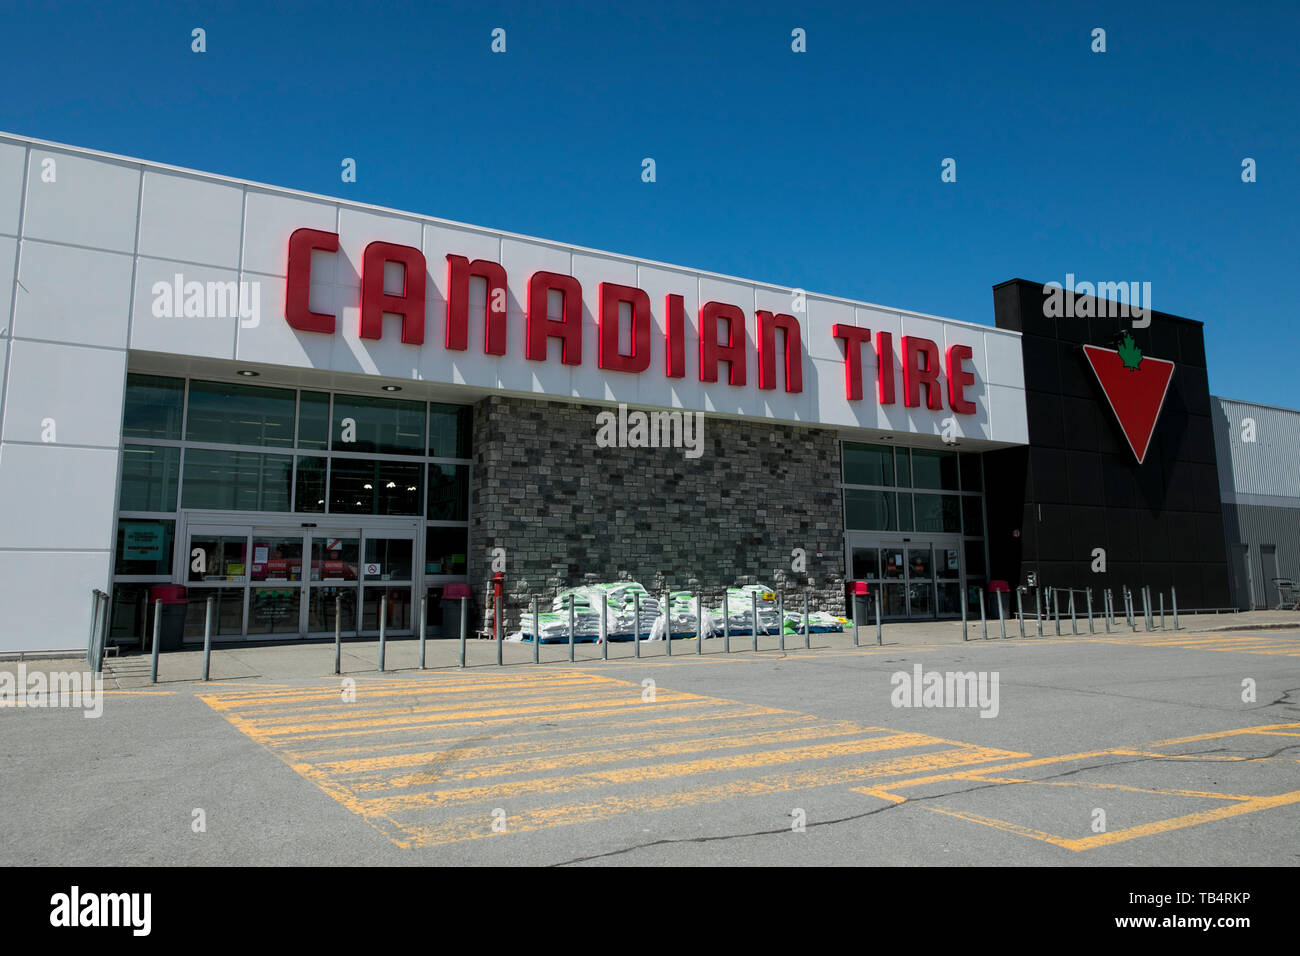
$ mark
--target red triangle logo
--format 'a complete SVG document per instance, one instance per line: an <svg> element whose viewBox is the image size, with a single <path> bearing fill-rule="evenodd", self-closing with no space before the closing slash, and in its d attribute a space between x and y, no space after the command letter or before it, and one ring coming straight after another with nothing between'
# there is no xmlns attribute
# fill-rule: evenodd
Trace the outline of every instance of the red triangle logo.
<svg viewBox="0 0 1300 956"><path fill-rule="evenodd" d="M1174 370L1173 361L1142 356L1136 368L1127 366L1118 351L1084 344L1083 350L1139 464L1144 461Z"/></svg>

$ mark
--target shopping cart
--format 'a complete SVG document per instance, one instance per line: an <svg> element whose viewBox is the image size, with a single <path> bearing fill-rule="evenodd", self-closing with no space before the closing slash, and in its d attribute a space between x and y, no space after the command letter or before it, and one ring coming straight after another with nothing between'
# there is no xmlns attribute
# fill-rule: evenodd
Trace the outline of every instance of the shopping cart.
<svg viewBox="0 0 1300 956"><path fill-rule="evenodd" d="M1300 593L1294 580L1285 578L1275 578L1271 580L1279 595L1279 603L1275 609L1279 610L1300 610Z"/></svg>

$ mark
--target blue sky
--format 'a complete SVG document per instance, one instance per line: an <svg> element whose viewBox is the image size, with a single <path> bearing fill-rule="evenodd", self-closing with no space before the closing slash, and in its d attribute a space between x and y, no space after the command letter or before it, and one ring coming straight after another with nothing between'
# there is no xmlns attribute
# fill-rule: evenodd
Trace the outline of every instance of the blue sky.
<svg viewBox="0 0 1300 956"><path fill-rule="evenodd" d="M1205 322L1213 393L1300 408L1300 391L1283 348L1300 348L1294 285L1300 270L1300 6L1294 3L782 4L414 4L401 8L350 3L141 5L40 4L0 14L0 130L991 325L992 285L1005 279L1150 281L1155 308ZM340 182L341 158L357 159L358 182ZM190 52L192 28L207 30L207 53ZM1107 53L1090 52L1092 28L1107 30ZM957 159L957 183L939 181L944 157ZM491 30L506 29L506 54L490 53ZM656 159L657 183L641 182L642 158ZM1240 181L1244 157L1257 160L1258 182ZM791 30L806 30L807 53L791 52Z"/></svg>

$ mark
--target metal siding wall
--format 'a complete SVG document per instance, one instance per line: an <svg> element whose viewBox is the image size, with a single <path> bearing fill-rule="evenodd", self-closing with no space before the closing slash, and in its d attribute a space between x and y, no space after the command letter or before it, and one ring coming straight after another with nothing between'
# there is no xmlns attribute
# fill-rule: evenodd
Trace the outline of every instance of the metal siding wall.
<svg viewBox="0 0 1300 956"><path fill-rule="evenodd" d="M1217 398L1213 398L1215 443L1218 457L1226 539L1230 550L1233 544L1247 544L1256 605L1271 606L1278 600L1277 590L1264 578L1260 545L1275 545L1279 576L1300 579L1300 412ZM1255 442L1243 442L1242 437L1248 419L1254 420ZM1233 594L1239 607L1250 607L1251 594Z"/></svg>
<svg viewBox="0 0 1300 956"><path fill-rule="evenodd" d="M1251 505L1235 505L1240 527L1241 540L1249 544L1252 577L1257 604L1272 606L1278 602L1278 592L1271 582L1264 580L1260 545L1275 545L1279 576L1300 581L1300 501L1294 508Z"/></svg>
<svg viewBox="0 0 1300 956"><path fill-rule="evenodd" d="M1300 412L1223 399L1215 397L1216 411L1215 417L1216 445L1225 438L1229 456L1220 453L1221 495L1230 487L1238 498L1243 495L1262 495L1300 500ZM1255 441L1247 443L1241 440L1247 418L1255 422ZM1230 457L1231 484L1224 484L1224 457Z"/></svg>

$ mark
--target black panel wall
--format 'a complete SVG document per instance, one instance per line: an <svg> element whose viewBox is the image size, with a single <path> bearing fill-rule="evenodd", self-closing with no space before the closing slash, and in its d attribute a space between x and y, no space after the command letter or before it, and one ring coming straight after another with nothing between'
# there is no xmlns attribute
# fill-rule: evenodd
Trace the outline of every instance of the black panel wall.
<svg viewBox="0 0 1300 956"><path fill-rule="evenodd" d="M1048 292L1042 284L1015 279L994 287L996 326L1022 332L1030 447L985 454L991 578L1025 585L1028 572L1037 570L1041 585L1101 589L1145 586L1167 594L1175 586L1180 609L1230 607L1227 559L1220 504L1202 323L1158 312L1151 313L1150 327L1133 329L1129 318L1050 317L1044 307ZM1129 331L1143 354L1176 362L1173 378L1144 463L1138 465L1082 352L1082 343L1111 347L1121 331ZM1106 572L1092 572L1093 554L1098 547L1105 551Z"/></svg>

